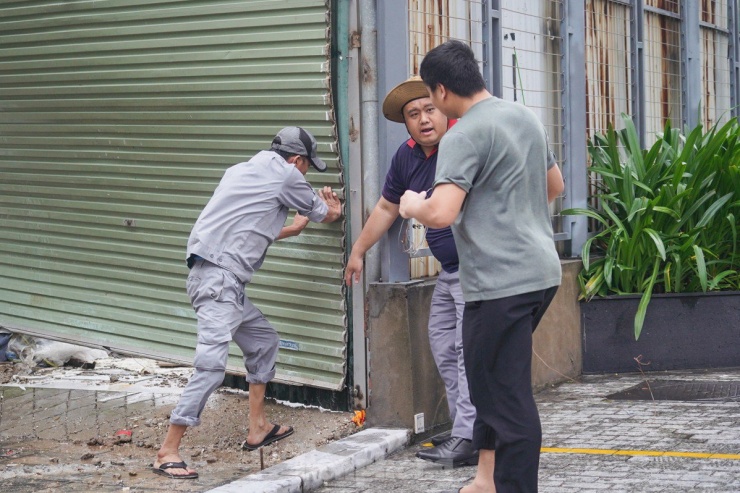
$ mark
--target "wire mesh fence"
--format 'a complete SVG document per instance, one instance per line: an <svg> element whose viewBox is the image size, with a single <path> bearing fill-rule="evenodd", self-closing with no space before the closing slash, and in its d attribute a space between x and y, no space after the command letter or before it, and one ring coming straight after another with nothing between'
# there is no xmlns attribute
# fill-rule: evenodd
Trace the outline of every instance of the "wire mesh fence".
<svg viewBox="0 0 740 493"><path fill-rule="evenodd" d="M563 84L562 52L563 42L561 30L564 12L564 2L560 0L542 0L533 2L506 1L501 4L502 48L503 99L520 102L534 111L543 123L549 135L551 148L562 168L565 158L563 132ZM556 234L562 232L562 219L558 213L562 208L562 195L553 204L551 208L553 227Z"/></svg>
<svg viewBox="0 0 740 493"><path fill-rule="evenodd" d="M409 38L409 63L410 75L418 75L421 62L428 51L450 39L455 39L465 42L472 48L477 60L482 61L483 40L482 36L483 4L481 0L408 0ZM410 275L412 279L436 275L441 271L441 265L430 253L425 237L426 229L414 220L408 220L400 232L408 237L402 238L404 249L410 256Z"/></svg>
<svg viewBox="0 0 740 493"><path fill-rule="evenodd" d="M680 6L677 1L663 0L647 0L643 21L644 36L643 41L644 105L645 135L650 137L663 130L666 121L670 121L675 126L680 126L682 121L682 90L681 17ZM651 11L646 7L654 7Z"/></svg>
<svg viewBox="0 0 740 493"><path fill-rule="evenodd" d="M702 123L708 128L716 124L728 121L731 116L731 70L730 45L730 21L727 0L703 0L700 4L700 49L702 73L702 88L704 96L701 111Z"/></svg>
<svg viewBox="0 0 740 493"><path fill-rule="evenodd" d="M634 76L634 69L632 65L632 46L630 17L631 7L621 2L610 0L587 0L585 6L585 41L586 77L586 122L587 134L590 139L596 132L605 132L610 124L618 129L622 127L621 113L632 114L632 84Z"/></svg>
<svg viewBox="0 0 740 493"><path fill-rule="evenodd" d="M683 127L687 81L683 66L685 53L683 35L688 26L681 24L697 17L683 11L688 3L677 0L640 0L639 5L632 0L583 0L584 31L569 33L583 40L586 84L586 131L589 138L613 125L617 130L623 128L622 113L641 118L635 120L647 143L651 143L669 120L674 127ZM451 37L467 41L481 59L486 40L501 50L502 98L524 104L533 109L547 129L552 148L561 165L565 164L564 106L569 103L562 100L565 72L563 65L563 23L566 6L580 8L580 3L567 0L500 0L495 3L500 21L501 39L482 40L482 17L491 0L470 1L409 0L410 66L413 73L418 73L418 66L428 50ZM729 120L732 115L733 70L736 64L732 40L737 33L729 0L702 0L694 4L698 8L701 66L701 121L706 127ZM561 197L552 208L555 232L563 231L555 213L563 207ZM591 181L590 193L599 185Z"/></svg>
<svg viewBox="0 0 740 493"><path fill-rule="evenodd" d="M537 2L504 2L501 8L503 40L501 40L503 51L503 99L521 102L533 110L539 117L547 129L552 149L559 161L564 157L562 137L563 124L562 113L562 42L561 29L563 13L563 0L544 0Z"/></svg>
<svg viewBox="0 0 740 493"><path fill-rule="evenodd" d="M611 0L587 0L585 6L585 41L584 45L586 70L586 124L587 138L592 139L596 133L605 133L610 126L619 129L623 128L622 114L632 114L632 86L635 76L635 70L633 66L632 7L619 1ZM599 192L601 183L597 175L591 173L589 177L589 202L592 207L598 207L598 200L594 198ZM589 229L594 230L597 226L595 219L589 219Z"/></svg>
<svg viewBox="0 0 740 493"><path fill-rule="evenodd" d="M481 0L408 0L409 38L409 61L410 75L419 74L419 67L423 58L428 51L450 39L456 39L467 43L473 50L478 60L482 60L482 21L483 5Z"/></svg>

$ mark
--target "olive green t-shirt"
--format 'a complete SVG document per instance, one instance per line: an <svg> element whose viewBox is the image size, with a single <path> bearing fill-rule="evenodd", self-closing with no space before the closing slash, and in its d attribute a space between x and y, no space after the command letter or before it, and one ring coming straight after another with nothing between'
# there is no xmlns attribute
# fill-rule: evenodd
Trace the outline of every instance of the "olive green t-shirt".
<svg viewBox="0 0 740 493"><path fill-rule="evenodd" d="M492 97L476 104L448 131L440 142L435 185L450 183L457 185L467 193L462 209L452 226L453 233L460 258L460 280L466 302L496 299L545 289L561 284L561 270L559 258L555 248L547 198L547 171L554 163L544 127L533 112L522 105Z"/></svg>

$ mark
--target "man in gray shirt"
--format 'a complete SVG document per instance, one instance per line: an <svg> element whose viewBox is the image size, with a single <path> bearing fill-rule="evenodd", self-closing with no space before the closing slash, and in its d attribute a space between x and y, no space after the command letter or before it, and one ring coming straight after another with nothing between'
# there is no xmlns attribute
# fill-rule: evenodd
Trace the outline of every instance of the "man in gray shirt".
<svg viewBox="0 0 740 493"><path fill-rule="evenodd" d="M537 491L541 426L531 387L532 333L552 300L561 281L560 261L554 245L548 205L563 189L563 180L549 148L544 128L532 111L522 105L495 98L487 91L472 50L460 41L449 41L430 51L421 63L420 72L434 105L450 118L460 118L441 140L433 195L426 201L426 193L406 192L401 199L400 212L403 217L412 217L434 229L451 225L460 260L460 277L465 303L463 318L463 351L471 398L477 411L472 443L479 451L478 471L473 483L462 488L461 492L533 493Z"/></svg>
<svg viewBox="0 0 740 493"><path fill-rule="evenodd" d="M170 426L153 466L154 473L177 479L194 479L199 475L185 464L179 454L179 446L187 427L200 425L200 417L209 396L223 382L228 354L229 342L233 340L242 351L249 384L249 432L242 449L253 450L291 435L293 428L269 423L264 408L266 384L274 377L279 338L274 328L244 294L245 287L262 264L269 246L277 239L298 235L309 221L326 223L336 221L341 215L341 202L329 186L316 194L304 177L311 164L319 171L326 171L326 165L317 155L317 145L313 136L301 127L286 127L276 135L269 150L260 152L248 161L228 168L212 197L199 216L189 238L186 258L190 273L187 282L187 291L198 318L198 332L194 363L195 370L170 418ZM291 226L284 226L290 207L298 211Z"/></svg>

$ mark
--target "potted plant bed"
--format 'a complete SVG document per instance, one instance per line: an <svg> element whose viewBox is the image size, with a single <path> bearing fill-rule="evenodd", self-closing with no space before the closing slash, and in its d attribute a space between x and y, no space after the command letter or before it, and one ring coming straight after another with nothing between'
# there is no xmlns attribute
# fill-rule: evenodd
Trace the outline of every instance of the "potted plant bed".
<svg viewBox="0 0 740 493"><path fill-rule="evenodd" d="M649 149L641 149L631 118L623 114L625 128L617 132L611 127L605 135L597 134L589 143L592 182L596 190L589 208L564 210L563 215L586 215L593 220L593 232L582 249L583 268L580 274L583 345L583 372L590 373L726 367L740 366L740 213L740 125L735 118L704 133L700 124L685 137L668 125Z"/></svg>
<svg viewBox="0 0 740 493"><path fill-rule="evenodd" d="M740 367L740 291L701 293L657 294L652 296L639 339L634 338L634 321L641 295L629 295L600 297L581 303L581 311L583 346L583 373L611 373L733 367Z"/></svg>

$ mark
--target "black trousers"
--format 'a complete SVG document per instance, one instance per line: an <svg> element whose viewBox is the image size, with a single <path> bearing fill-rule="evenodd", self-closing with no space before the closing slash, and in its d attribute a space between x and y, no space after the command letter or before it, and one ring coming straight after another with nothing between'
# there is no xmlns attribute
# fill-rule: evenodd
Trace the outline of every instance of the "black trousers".
<svg viewBox="0 0 740 493"><path fill-rule="evenodd" d="M536 493L538 486L538 472L541 443L541 425L531 386L532 335L557 291L557 286L549 289L498 299L466 303L463 318L463 351L471 400L477 412L472 442L477 449L496 450L494 479L498 493Z"/></svg>

